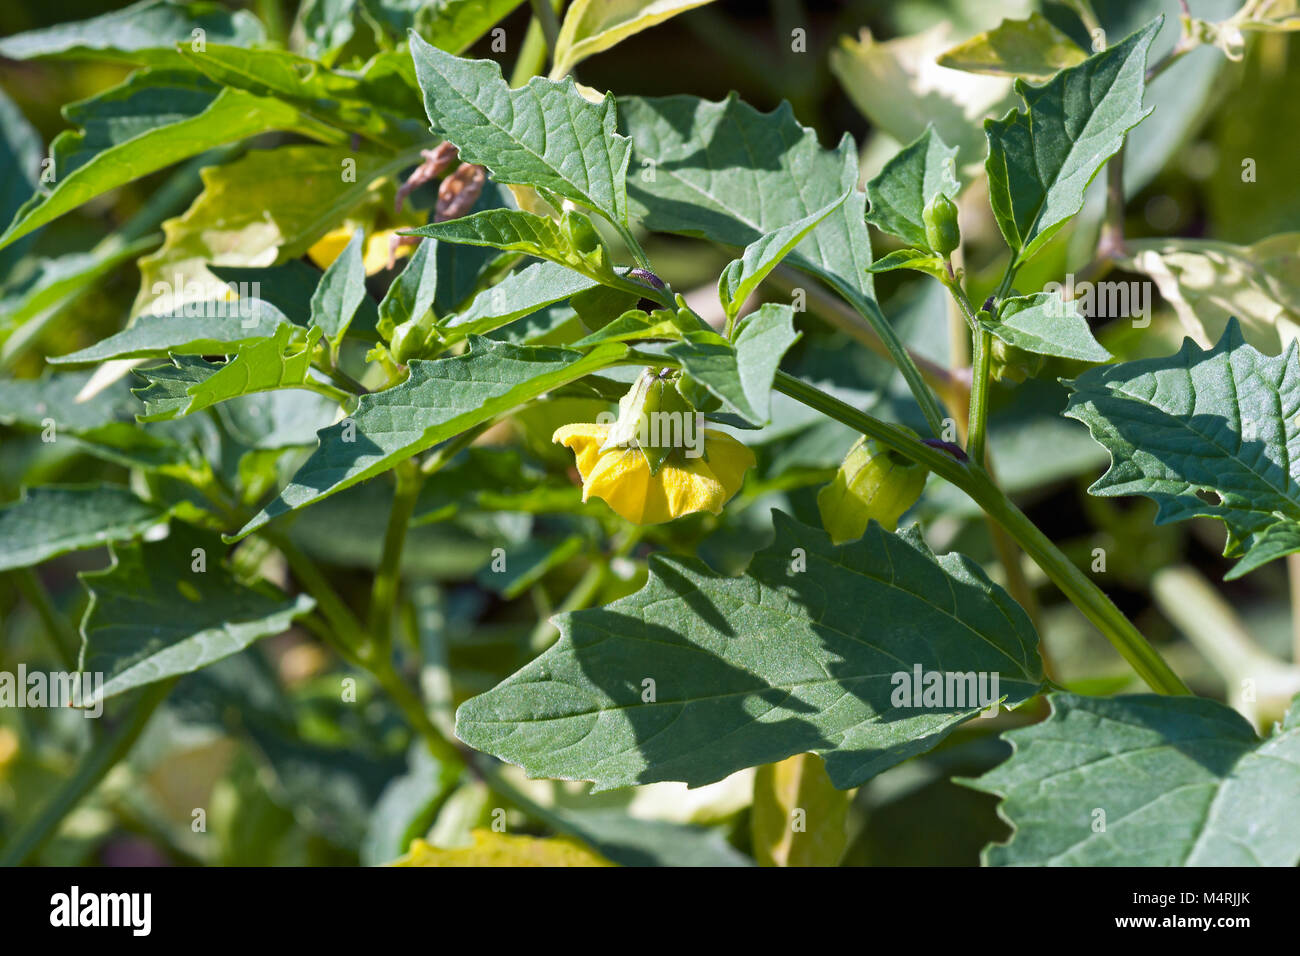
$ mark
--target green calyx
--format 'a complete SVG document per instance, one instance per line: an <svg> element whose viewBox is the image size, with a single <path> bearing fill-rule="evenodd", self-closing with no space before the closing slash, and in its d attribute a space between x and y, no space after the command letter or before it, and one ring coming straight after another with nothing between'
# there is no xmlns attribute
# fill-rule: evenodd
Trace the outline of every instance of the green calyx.
<svg viewBox="0 0 1300 956"><path fill-rule="evenodd" d="M920 498L929 470L865 436L850 449L832 482L818 491L817 502L823 525L836 545L861 538L873 518L888 531L895 531L899 518Z"/></svg>
<svg viewBox="0 0 1300 956"><path fill-rule="evenodd" d="M923 210L922 216L928 245L933 251L946 258L956 250L960 243L960 232L957 207L953 201L943 193L938 193Z"/></svg>
<svg viewBox="0 0 1300 956"><path fill-rule="evenodd" d="M601 450L616 448L636 448L643 454L653 476L676 450L703 442L702 417L678 389L678 374L670 370L658 370L646 368L619 402L619 417L610 430Z"/></svg>

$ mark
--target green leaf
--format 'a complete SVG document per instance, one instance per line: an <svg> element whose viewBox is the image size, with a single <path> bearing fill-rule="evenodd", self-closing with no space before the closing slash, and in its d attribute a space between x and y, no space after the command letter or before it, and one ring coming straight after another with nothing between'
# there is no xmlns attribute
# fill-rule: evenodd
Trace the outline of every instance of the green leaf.
<svg viewBox="0 0 1300 956"><path fill-rule="evenodd" d="M925 133L905 147L886 163L879 174L867 184L866 193L870 206L866 218L871 224L919 249L929 249L922 212L935 196L942 194L955 199L961 189L954 168L957 149L946 145L932 126L927 126Z"/></svg>
<svg viewBox="0 0 1300 956"><path fill-rule="evenodd" d="M1300 231L1274 235L1247 246L1209 240L1181 239L1136 240L1125 244L1129 255L1119 262L1125 269L1150 275L1165 302L1174 309L1187 334L1206 348L1221 335L1230 317L1240 319L1247 341L1271 355L1300 334Z"/></svg>
<svg viewBox="0 0 1300 956"><path fill-rule="evenodd" d="M468 353L435 361L412 360L408 379L395 387L362 396L353 415L320 433L320 447L300 469L282 493L238 532L236 541L277 517L312 503L380 473L430 447L534 399L552 389L613 364L626 355L626 348L612 343L584 354L568 349L514 346L473 336Z"/></svg>
<svg viewBox="0 0 1300 956"><path fill-rule="evenodd" d="M98 547L110 542L139 537L166 523L166 512L157 505L143 501L127 488L113 485L84 485L80 486L52 486L24 489L19 500L0 508L0 571L32 566L71 551Z"/></svg>
<svg viewBox="0 0 1300 956"><path fill-rule="evenodd" d="M751 815L751 830L755 857L762 866L836 866L848 845L847 823L853 793L836 789L829 778L822 760L813 754L798 754L777 763L763 765L756 770Z"/></svg>
<svg viewBox="0 0 1300 956"><path fill-rule="evenodd" d="M723 337L712 332L691 332L685 341L668 345L667 353L681 362L683 369L723 402L723 406L757 427L767 423L769 418L771 386L782 357L799 336L793 327L793 311L789 306L767 303L747 316L736 337L734 346Z"/></svg>
<svg viewBox="0 0 1300 956"><path fill-rule="evenodd" d="M558 83L535 77L521 89L511 89L502 77L500 65L491 60L467 60L442 52L413 34L410 45L432 130L457 146L462 161L486 166L496 182L536 186L597 211L616 224L627 225L625 176L630 150L628 139L616 132L615 99L608 93L599 105L588 101L576 90L572 77Z"/></svg>
<svg viewBox="0 0 1300 956"><path fill-rule="evenodd" d="M1300 420L1294 412L1300 402L1300 368L1296 341L1277 357L1266 356L1244 342L1239 324L1233 319L1214 348L1205 351L1187 339L1176 355L1091 369L1069 385L1074 389L1064 414L1085 423L1095 440L1110 450L1113 465L1088 491L1099 496L1141 494L1158 503L1157 525L1203 515L1224 521L1228 532L1224 555L1240 559L1225 577L1232 580L1277 557L1300 550L1300 457L1291 452L1300 437Z"/></svg>
<svg viewBox="0 0 1300 956"><path fill-rule="evenodd" d="M445 337L456 338L487 333L595 286L595 281L571 269L549 262L537 262L508 275L498 283L480 292L461 313L444 318L438 327Z"/></svg>
<svg viewBox="0 0 1300 956"><path fill-rule="evenodd" d="M1123 145L1125 134L1151 112L1142 108L1148 47L1163 22L1163 15L1118 44L1059 74L1044 86L1033 87L1018 79L1015 89L1027 105L1025 111L1014 110L1003 119L984 123L990 149L986 163L992 208L1002 234L1019 264L1029 258L1070 218L1081 211L1085 189L1105 163Z"/></svg>
<svg viewBox="0 0 1300 956"><path fill-rule="evenodd" d="M17 106L4 92L0 90L0 223L9 223L22 205L39 187L39 179L44 152L44 141ZM12 268L25 253L28 242L12 248L0 255L0 275L9 275ZM0 327L13 323L13 319L7 319Z"/></svg>
<svg viewBox="0 0 1300 956"><path fill-rule="evenodd" d="M619 101L620 119L633 144L633 168L641 171L628 180L630 211L649 230L693 236L741 248L829 204L858 181L858 157L852 138L846 135L834 151L821 148L816 132L798 124L788 103L765 115L733 96L718 103L687 96L656 98L627 97ZM878 313L867 269L873 258L864 216L865 196L856 191L798 244L788 258L792 265L825 280L861 313Z"/></svg>
<svg viewBox="0 0 1300 956"><path fill-rule="evenodd" d="M310 324L321 330L333 353L337 350L363 300L367 297L363 259L364 231L357 228L346 247L324 272L312 297L310 305Z"/></svg>
<svg viewBox="0 0 1300 956"><path fill-rule="evenodd" d="M1086 319L1080 311L1076 300L1066 300L1059 293L1041 292L1036 294L1005 299L1000 305L996 321L986 326L993 335L1010 345L1037 354L1094 362L1104 362L1111 358L1111 354L1096 342Z"/></svg>
<svg viewBox="0 0 1300 956"><path fill-rule="evenodd" d="M253 14L243 10L231 12L215 2L176 3L171 0L144 0L128 7L88 19L25 32L0 40L0 56L17 60L44 58L82 58L146 64L176 63L175 44L193 42L195 30L202 30L205 43L259 44L265 41L265 33L261 24Z"/></svg>
<svg viewBox="0 0 1300 956"><path fill-rule="evenodd" d="M416 89L386 59L377 58L356 74L335 71L315 61L283 50L245 48L209 43L202 52L183 47L179 50L187 64L224 87L245 91L258 97L280 99L316 121L315 128L307 127L318 138L323 138L321 124L353 133L389 149L427 143L427 135L418 119L419 99Z"/></svg>
<svg viewBox="0 0 1300 956"><path fill-rule="evenodd" d="M113 562L108 569L79 575L92 597L82 623L82 670L105 675L90 704L171 676L192 672L241 651L259 638L284 632L295 618L311 611L315 604L309 596L273 597L241 584L221 562L225 550L217 536L178 524L164 541L111 546Z"/></svg>
<svg viewBox="0 0 1300 956"><path fill-rule="evenodd" d="M139 402L131 395L128 381L121 379L97 391L92 400L83 400L79 397L91 380L92 372L47 374L37 379L0 379L0 424L39 430L43 438L53 443L65 441L84 442L86 450L109 460L132 466L157 467L191 460L190 449L183 448L177 438L187 439L161 426L143 428L134 421Z"/></svg>
<svg viewBox="0 0 1300 956"><path fill-rule="evenodd" d="M987 846L983 858L991 865L1176 866L1295 866L1300 860L1300 823L1296 794L1300 792L1300 702L1294 703L1283 724L1262 742L1244 717L1219 702L1201 698L1137 695L1103 699L1060 693L1048 696L1053 712L1046 721L1005 734L1016 750L1009 760L968 785L1004 798L999 813L1016 828L1009 843ZM1105 829L1096 826L1098 808L1105 813Z"/></svg>
<svg viewBox="0 0 1300 956"><path fill-rule="evenodd" d="M412 26L403 26L395 35L404 41L408 29L414 28L420 36L440 49L453 54L461 54L521 4L524 0L432 0L418 4Z"/></svg>
<svg viewBox="0 0 1300 956"><path fill-rule="evenodd" d="M944 259L931 253L909 248L894 251L873 262L868 268L867 272L878 273L907 269L925 273L943 281L949 280Z"/></svg>
<svg viewBox="0 0 1300 956"><path fill-rule="evenodd" d="M977 35L947 50L937 60L939 66L976 73L1023 77L1033 80L1047 80L1062 69L1074 66L1087 59L1088 54L1040 13L1034 12L1026 19L1005 19L994 29Z"/></svg>
<svg viewBox="0 0 1300 956"><path fill-rule="evenodd" d="M519 210L491 209L460 218L403 231L404 234L433 238L443 242L483 246L535 256L567 267L599 282L611 282L616 279L604 245L587 248L576 243L573 229L591 229L591 221L576 210L565 212L562 222Z"/></svg>
<svg viewBox="0 0 1300 956"><path fill-rule="evenodd" d="M456 733L465 743L523 767L530 776L592 780L596 791L672 779L699 787L735 771L810 750L823 756L834 786L847 789L933 746L980 709L977 705L899 709L890 702L900 687L895 675L926 671L998 673L998 692L1011 706L1036 694L1043 680L1036 635L1025 613L970 560L955 554L936 559L915 531L893 536L874 524L862 541L834 548L825 534L774 511L775 542L756 554L745 576L722 578L694 559L651 555L649 581L639 592L604 607L558 616L561 640L509 679L458 708Z"/></svg>
<svg viewBox="0 0 1300 956"><path fill-rule="evenodd" d="M162 357L169 353L190 355L225 354L234 351L243 345L267 338L289 322L277 308L259 300L240 300L236 302L214 302L168 314L143 314L130 327L91 346L69 354L47 359L50 364L79 364L118 359Z"/></svg>
<svg viewBox="0 0 1300 956"><path fill-rule="evenodd" d="M233 162L201 170L205 190L182 216L164 223L165 242L158 252L140 261L141 289L132 310L136 315L150 308L163 295L173 311L188 303L217 297L215 293L225 288L208 269L209 265L252 267L282 263L300 256L353 209L371 196L374 181L410 165L402 156L394 158L329 146L294 145L250 152Z"/></svg>
<svg viewBox="0 0 1300 956"><path fill-rule="evenodd" d="M827 205L803 218L764 235L747 246L742 256L732 261L725 267L719 280L719 294L728 322L732 321L748 298L777 266L811 231L844 203L853 192L852 187Z"/></svg>
<svg viewBox="0 0 1300 956"><path fill-rule="evenodd" d="M173 357L173 365L142 370L135 373L150 384L145 388L133 389L133 393L146 405L145 414L137 416L141 422L166 420L193 413L243 395L286 388L302 387L309 379L313 351L322 334L318 328L308 331L305 341L289 341L295 327L280 324L272 336L242 345L231 359L224 363L211 363L199 357L180 355Z"/></svg>
<svg viewBox="0 0 1300 956"><path fill-rule="evenodd" d="M566 13L555 48L553 75L567 75L580 61L614 46L630 36L654 26L678 14L705 4L712 0L575 0Z"/></svg>
<svg viewBox="0 0 1300 956"><path fill-rule="evenodd" d="M626 341L653 339L681 339L684 334L699 330L699 322L686 310L677 310L658 309L648 314L641 310L630 310L597 331L573 344L578 348L603 342Z"/></svg>
<svg viewBox="0 0 1300 956"><path fill-rule="evenodd" d="M18 212L0 238L1 248L90 200L124 184L220 145L272 130L300 131L305 127L296 108L234 90L224 90L186 70L145 70L132 75L124 83L92 98L65 106L64 113L68 121L83 128L81 132L65 131L51 145L54 187L47 192L37 192Z"/></svg>

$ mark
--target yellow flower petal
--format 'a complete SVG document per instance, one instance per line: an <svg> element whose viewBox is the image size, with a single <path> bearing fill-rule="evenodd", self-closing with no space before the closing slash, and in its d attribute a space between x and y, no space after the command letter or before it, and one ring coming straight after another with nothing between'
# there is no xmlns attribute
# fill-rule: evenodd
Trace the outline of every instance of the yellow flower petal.
<svg viewBox="0 0 1300 956"><path fill-rule="evenodd" d="M692 512L705 511L718 514L743 483L744 473L755 464L754 454L745 445L722 432L705 429L704 457L690 458L679 452L669 457L656 474L652 475L645 457L637 448L617 448L601 451L611 426L592 423L575 423L561 427L555 433L552 440L574 450L577 467L583 480L583 498L599 497L624 519L637 524L662 523Z"/></svg>
<svg viewBox="0 0 1300 956"><path fill-rule="evenodd" d="M327 269L340 255L351 239L356 227L345 225L332 230L315 243L308 251L308 258L321 269ZM390 229L372 233L365 240L363 250L363 262L366 275L373 275L387 268L391 237L398 235L398 230ZM413 246L399 246L395 251L395 258L409 256L413 250Z"/></svg>

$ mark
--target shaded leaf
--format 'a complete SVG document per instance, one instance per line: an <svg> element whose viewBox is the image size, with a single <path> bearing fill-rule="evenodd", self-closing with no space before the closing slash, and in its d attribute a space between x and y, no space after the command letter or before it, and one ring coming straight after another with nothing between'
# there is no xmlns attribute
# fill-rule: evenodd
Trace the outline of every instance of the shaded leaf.
<svg viewBox="0 0 1300 956"><path fill-rule="evenodd" d="M228 303L217 302L171 314L143 314L131 326L93 345L66 355L47 358L51 364L81 364L116 359L163 357L169 353L190 355L223 354L235 351L241 346L269 337L289 322L277 308L259 300L241 300Z"/></svg>
<svg viewBox="0 0 1300 956"><path fill-rule="evenodd" d="M90 704L165 678L194 671L243 650L258 638L284 632L295 618L309 612L315 604L308 596L275 598L241 584L222 564L224 548L217 536L177 524L164 541L111 546L113 564L105 570L79 575L92 596L82 623L83 643L81 669L105 675Z"/></svg>
<svg viewBox="0 0 1300 956"><path fill-rule="evenodd" d="M332 351L336 352L363 300L367 298L363 252L364 232L358 228L343 251L324 272L310 302L310 324L321 330Z"/></svg>
<svg viewBox="0 0 1300 956"><path fill-rule="evenodd" d="M553 75L566 75L582 60L612 47L634 34L650 28L678 14L705 4L712 0L576 0L566 11L554 52Z"/></svg>
<svg viewBox="0 0 1300 956"><path fill-rule="evenodd" d="M456 734L468 744L523 767L529 775L594 781L596 791L669 779L702 786L739 769L809 751L823 755L836 787L851 787L935 744L980 709L969 705L900 709L890 702L897 685L891 675L922 669L999 673L999 693L1013 705L1034 695L1043 681L1035 633L1025 613L972 562L959 554L936 558L916 534L890 535L874 524L861 542L833 548L827 535L776 512L776 542L756 554L745 576L722 578L693 559L652 555L649 582L638 592L604 607L557 617L562 640L509 679L458 708ZM806 572L793 569L795 547L807 562Z"/></svg>
<svg viewBox="0 0 1300 956"><path fill-rule="evenodd" d="M486 333L595 286L596 281L566 267L549 262L537 262L508 275L499 282L476 295L461 313L444 318L438 327L444 336L455 338Z"/></svg>
<svg viewBox="0 0 1300 956"><path fill-rule="evenodd" d="M110 485L83 485L79 486L48 486L25 489L18 501L0 508L0 571L31 566L72 551L98 547L110 542L139 537L164 524L166 512L155 504L143 501L125 487Z"/></svg>

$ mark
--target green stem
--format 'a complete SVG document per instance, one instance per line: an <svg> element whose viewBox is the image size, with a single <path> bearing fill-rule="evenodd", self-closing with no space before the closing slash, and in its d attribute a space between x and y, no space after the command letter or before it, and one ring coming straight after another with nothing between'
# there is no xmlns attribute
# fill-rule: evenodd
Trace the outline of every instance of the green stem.
<svg viewBox="0 0 1300 956"><path fill-rule="evenodd" d="M370 634L377 650L384 651L391 645L392 623L400 583L401 561L407 532L422 484L421 472L413 460L407 459L394 468L396 487L384 540L380 563L373 581L370 609Z"/></svg>
<svg viewBox="0 0 1300 956"><path fill-rule="evenodd" d="M533 11L533 20L539 25L553 62L560 28L555 9L550 0L530 0Z"/></svg>
<svg viewBox="0 0 1300 956"><path fill-rule="evenodd" d="M533 18L530 22L510 79L510 87L515 88L523 86L534 76L541 74L545 68L548 49L542 27L537 19Z"/></svg>
<svg viewBox="0 0 1300 956"><path fill-rule="evenodd" d="M64 668L70 672L78 670L80 638L76 631L54 605L50 595L37 575L31 568L23 568L12 572L14 583L21 594L36 611L44 624L48 636Z"/></svg>
<svg viewBox="0 0 1300 956"><path fill-rule="evenodd" d="M886 445L925 466L963 491L990 516L999 523L1060 589L1107 638L1154 691L1166 694L1191 694L1187 687L1143 636L1103 592L1062 553L1051 540L992 483L983 470L918 441L898 426L880 421L783 372L777 372L774 384L777 390Z"/></svg>
<svg viewBox="0 0 1300 956"><path fill-rule="evenodd" d="M986 460L986 444L992 345L991 332L979 327L973 336L972 383L968 427L967 452L971 460L982 465Z"/></svg>
<svg viewBox="0 0 1300 956"><path fill-rule="evenodd" d="M106 775L131 749L143 731L153 713L170 691L178 678L173 678L152 684L141 690L134 700L129 711L108 737L100 741L83 759L73 776L62 784L40 814L9 843L0 859L0 867L18 866L29 860L54 836L63 820L103 779Z"/></svg>
<svg viewBox="0 0 1300 956"><path fill-rule="evenodd" d="M317 607L331 628L334 638L331 644L349 663L365 669L372 656L369 639L359 620L339 597L331 584L313 561L295 545L287 535L264 530L260 534L281 552L301 585L316 602Z"/></svg>
<svg viewBox="0 0 1300 956"><path fill-rule="evenodd" d="M888 356L900 372L919 406L934 436L942 436L944 429L945 414L936 397L926 384L919 369L894 329L873 300L846 296L871 327L886 349Z"/></svg>
<svg viewBox="0 0 1300 956"><path fill-rule="evenodd" d="M408 724L422 739L433 756L442 763L458 764L468 762L468 757L456 744L446 738L434 724L416 694L401 678L393 668L391 662L385 657L382 662L378 662L369 669L384 690L397 706Z"/></svg>

